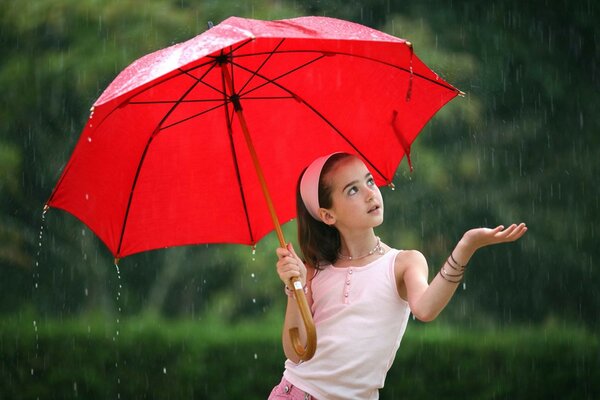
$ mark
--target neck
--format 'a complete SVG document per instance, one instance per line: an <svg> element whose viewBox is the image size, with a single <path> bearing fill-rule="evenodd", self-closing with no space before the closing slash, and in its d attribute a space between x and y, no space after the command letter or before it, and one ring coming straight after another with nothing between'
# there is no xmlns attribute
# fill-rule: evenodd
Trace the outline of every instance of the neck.
<svg viewBox="0 0 600 400"><path fill-rule="evenodd" d="M369 252L373 251L377 243L378 240L372 228L363 232L348 234L340 234L341 238L340 254L346 258L351 257L354 259L367 255Z"/></svg>

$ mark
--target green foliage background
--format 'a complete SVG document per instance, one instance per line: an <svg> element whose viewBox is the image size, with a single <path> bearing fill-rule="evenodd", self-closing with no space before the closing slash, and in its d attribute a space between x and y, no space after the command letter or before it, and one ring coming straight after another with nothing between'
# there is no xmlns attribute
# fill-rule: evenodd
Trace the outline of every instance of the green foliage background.
<svg viewBox="0 0 600 400"><path fill-rule="evenodd" d="M268 236L255 250L234 245L185 247L139 254L121 261L121 278L117 277L109 252L85 226L68 214L50 209L42 223L42 208L72 150L87 117L89 107L121 69L144 54L203 33L209 20L216 23L231 15L268 19L314 14L350 19L410 40L421 59L467 95L452 102L433 118L413 145L412 157L415 170L411 175L404 162L396 173L396 191L384 190L386 221L379 233L388 244L401 248L418 248L428 257L432 276L462 233L471 227L526 221L530 230L520 243L483 249L472 259L465 290L459 291L437 323L475 331L513 326L573 327L595 333L599 327L600 287L598 236L600 152L598 134L597 98L600 89L598 7L593 1L470 1L320 0L180 1L88 0L0 0L0 288L0 320L26 315L40 326L62 320L92 317L107 321L145 316L193 321L199 326L225 326L242 321L262 321L271 329L280 324L285 302L274 268L276 240ZM295 227L292 222L284 227L287 238L294 238Z"/></svg>

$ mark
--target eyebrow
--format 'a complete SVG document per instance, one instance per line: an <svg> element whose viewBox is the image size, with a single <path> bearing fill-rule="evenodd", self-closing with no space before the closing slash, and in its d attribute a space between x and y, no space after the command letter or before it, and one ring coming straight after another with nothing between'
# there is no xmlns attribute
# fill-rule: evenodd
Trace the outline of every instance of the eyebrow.
<svg viewBox="0 0 600 400"><path fill-rule="evenodd" d="M358 180L354 180L352 181L343 187L342 192L345 192L347 188L356 184L357 182L358 184ZM373 176L372 175L369 171L365 176L365 180Z"/></svg>

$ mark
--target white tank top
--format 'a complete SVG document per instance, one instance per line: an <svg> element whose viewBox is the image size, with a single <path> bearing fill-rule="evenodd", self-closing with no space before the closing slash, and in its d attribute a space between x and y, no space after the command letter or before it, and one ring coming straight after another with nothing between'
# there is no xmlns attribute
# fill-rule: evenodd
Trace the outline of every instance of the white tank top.
<svg viewBox="0 0 600 400"><path fill-rule="evenodd" d="M316 274L311 285L313 300L312 311L317 332L317 350L312 360L296 364L288 359L285 364L284 377L292 384L320 400L379 399L379 389L383 387L386 374L392 364L407 324L410 312L408 303L399 296L395 280L394 263L399 250L392 249L378 259L362 267L336 268L330 265Z"/></svg>

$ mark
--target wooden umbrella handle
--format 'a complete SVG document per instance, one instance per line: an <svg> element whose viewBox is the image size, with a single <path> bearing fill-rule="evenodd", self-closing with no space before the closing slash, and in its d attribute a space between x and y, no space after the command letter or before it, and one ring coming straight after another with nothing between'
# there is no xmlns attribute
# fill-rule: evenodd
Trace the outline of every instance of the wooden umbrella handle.
<svg viewBox="0 0 600 400"><path fill-rule="evenodd" d="M306 331L306 346L303 346L300 339L299 329L296 327L290 329L289 332L294 350L301 360L306 361L312 358L316 350L316 330L302 284L298 278L294 278L291 282L294 288L295 296L304 324Z"/></svg>
<svg viewBox="0 0 600 400"><path fill-rule="evenodd" d="M252 141L249 132L239 98L236 94L230 72L227 67L228 63L224 62L221 66L223 77L230 94L229 98L233 103L235 112L239 120L246 143L270 214L281 247L286 249L286 243L266 182L261 166ZM301 360L306 361L312 358L316 350L316 330L312 316L301 282L297 278L291 282L295 292L296 301L300 311L306 331L306 347L301 344L299 329L295 327L289 330L294 350Z"/></svg>

